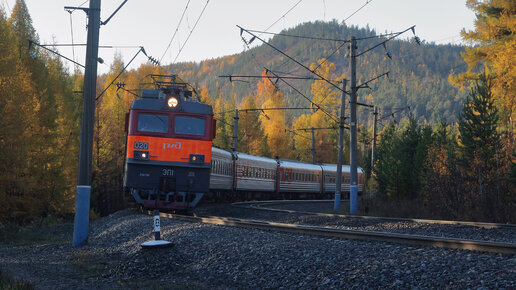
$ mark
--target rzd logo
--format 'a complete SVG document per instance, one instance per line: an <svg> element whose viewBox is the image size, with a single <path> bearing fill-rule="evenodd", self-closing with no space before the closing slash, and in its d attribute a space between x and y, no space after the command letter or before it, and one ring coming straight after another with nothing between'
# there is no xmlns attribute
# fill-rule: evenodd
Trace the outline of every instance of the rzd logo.
<svg viewBox="0 0 516 290"><path fill-rule="evenodd" d="M169 148L176 149L181 149L181 142L177 142L172 144L168 143L163 143L163 148L164 150Z"/></svg>

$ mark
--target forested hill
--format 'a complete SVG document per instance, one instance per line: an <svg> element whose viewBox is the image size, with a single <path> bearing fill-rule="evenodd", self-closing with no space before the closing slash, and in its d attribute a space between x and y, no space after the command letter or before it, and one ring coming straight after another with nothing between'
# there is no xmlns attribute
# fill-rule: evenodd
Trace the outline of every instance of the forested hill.
<svg viewBox="0 0 516 290"><path fill-rule="evenodd" d="M399 108L410 106L411 110L394 115L398 118L406 117L411 112L418 120L433 122L438 120L455 121L461 108L465 94L454 87L448 81L448 75L452 72L464 72L466 66L460 54L464 50L464 46L448 45L439 45L424 42L419 45L414 41L411 30L386 43L385 47L380 46L357 58L357 79L358 83L367 81L390 70L389 78L384 77L370 84L371 90L362 88L359 92L359 102L379 105L384 116ZM189 82L199 87L206 86L214 99L221 92L226 99L235 97L238 104L245 96L255 93L258 79L233 79L232 83L228 78L220 78L221 75L260 75L265 68L279 72L305 76L310 76L309 72L266 45L262 44L238 54L204 61L197 63L180 63L169 66L172 73L177 73ZM349 78L349 58L346 57L348 44L344 44L338 52L329 57L343 42L307 39L277 35L269 39L271 44L305 65L309 66L323 57L336 65L336 76L344 74ZM382 34L368 28L349 27L335 21L325 22L305 23L281 32L283 34L336 39L364 38ZM309 105L307 100L280 81L278 84L291 107L305 107ZM374 37L357 42L357 52L359 53L383 41L387 37ZM311 99L311 80L295 81L287 81ZM251 37L244 32L243 36L249 41ZM252 44L260 43L256 38Z"/></svg>

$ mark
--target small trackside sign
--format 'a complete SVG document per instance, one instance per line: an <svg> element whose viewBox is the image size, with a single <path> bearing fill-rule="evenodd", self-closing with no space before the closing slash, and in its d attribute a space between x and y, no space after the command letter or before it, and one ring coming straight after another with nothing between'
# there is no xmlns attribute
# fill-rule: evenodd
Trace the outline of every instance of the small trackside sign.
<svg viewBox="0 0 516 290"><path fill-rule="evenodd" d="M160 217L159 215L155 215L154 218L154 232L160 232Z"/></svg>

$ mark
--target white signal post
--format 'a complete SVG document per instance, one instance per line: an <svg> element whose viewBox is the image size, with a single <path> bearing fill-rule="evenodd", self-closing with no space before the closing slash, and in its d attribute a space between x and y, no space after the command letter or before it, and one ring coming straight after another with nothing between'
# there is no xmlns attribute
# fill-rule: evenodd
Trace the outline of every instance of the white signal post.
<svg viewBox="0 0 516 290"><path fill-rule="evenodd" d="M172 243L168 241L162 240L161 241L160 230L160 217L159 210L155 210L154 213L153 223L154 227L154 232L155 240L153 241L149 241L142 244L141 243L141 247L146 248L157 248L168 247L172 245Z"/></svg>

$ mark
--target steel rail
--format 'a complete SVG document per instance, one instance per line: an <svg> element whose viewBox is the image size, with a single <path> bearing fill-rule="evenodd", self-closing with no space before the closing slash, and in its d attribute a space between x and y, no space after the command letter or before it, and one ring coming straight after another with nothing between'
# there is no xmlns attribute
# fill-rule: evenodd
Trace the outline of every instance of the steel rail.
<svg viewBox="0 0 516 290"><path fill-rule="evenodd" d="M399 218L391 217L381 217L371 216L355 215L333 214L291 210L271 208L268 208L264 206L308 203L329 203L334 202L329 200L289 200L285 201L263 201L243 202L233 203L232 206L243 208L248 208L260 210L300 214L330 217L337 217L351 219L383 220L388 221L400 221L420 223L457 225L464 225L484 228L488 229L495 228L508 228L516 230L516 224L502 223L475 222L463 221L440 220L424 219Z"/></svg>
<svg viewBox="0 0 516 290"><path fill-rule="evenodd" d="M401 244L419 245L424 246L468 250L509 254L516 254L516 244L512 243L489 242L483 241L454 239L428 236L403 234L372 231L348 230L304 225L280 223L265 221L220 217L201 217L189 216L165 213L160 213L160 217L175 219L190 222L199 222L209 224L240 227L292 233L321 236L344 239L354 239L380 241Z"/></svg>

